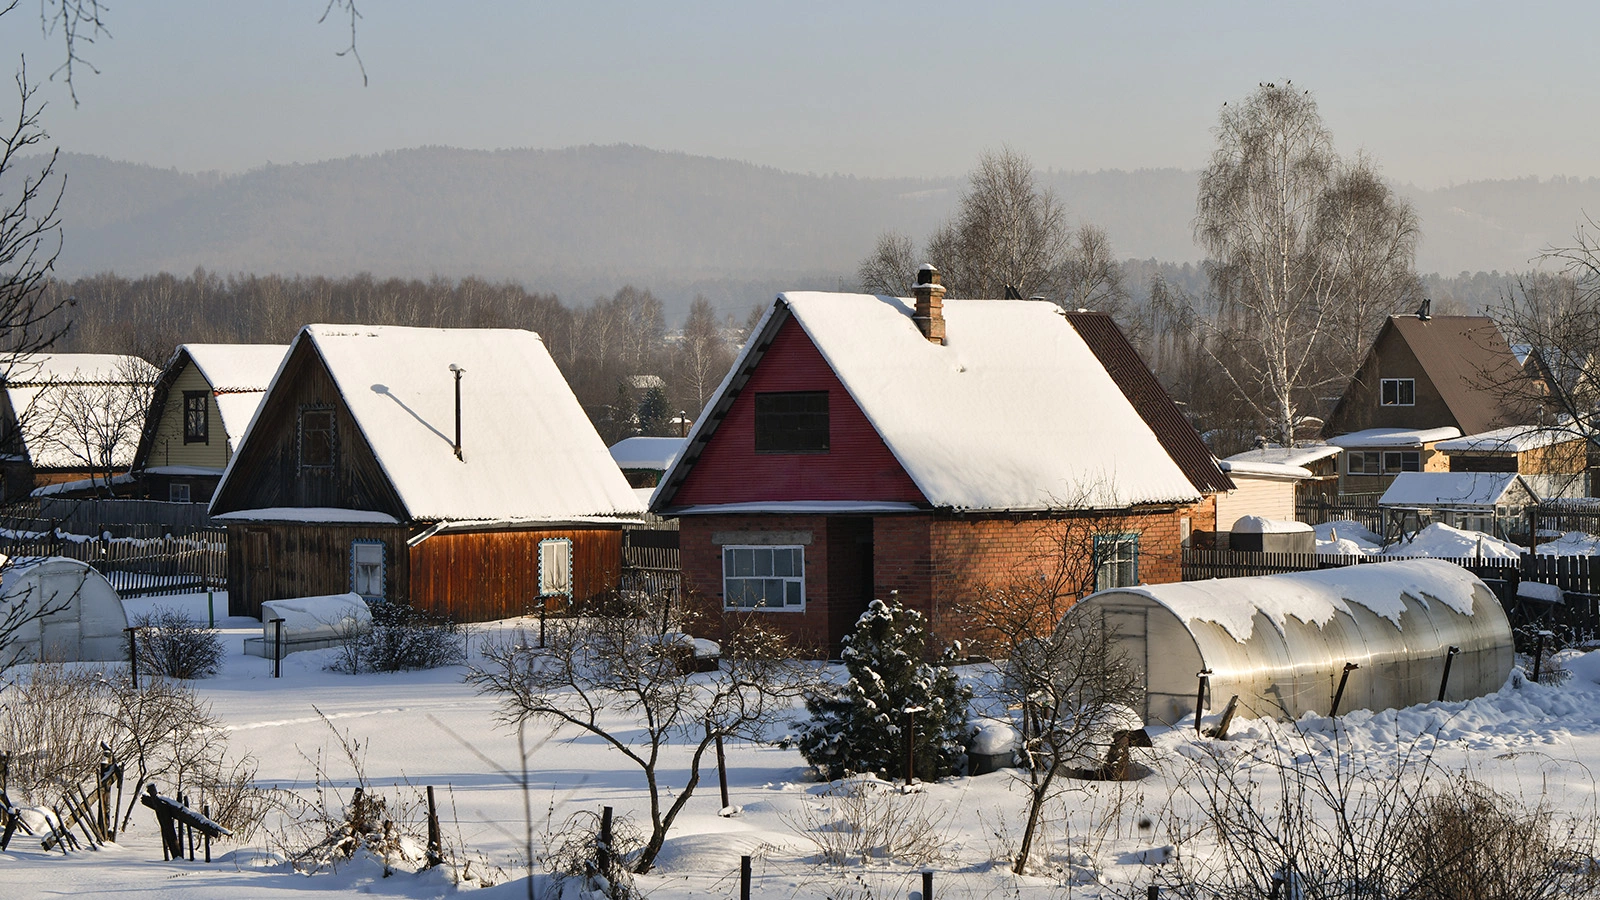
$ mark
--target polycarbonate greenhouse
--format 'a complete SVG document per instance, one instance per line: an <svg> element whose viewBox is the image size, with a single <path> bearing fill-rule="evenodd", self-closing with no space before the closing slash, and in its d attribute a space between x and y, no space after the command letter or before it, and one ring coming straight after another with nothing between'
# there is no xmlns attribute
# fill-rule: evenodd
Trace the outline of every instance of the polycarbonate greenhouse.
<svg viewBox="0 0 1600 900"><path fill-rule="evenodd" d="M19 559L0 576L0 622L21 608L16 620L25 622L11 637L10 645L0 650L0 664L15 654L18 662L112 661L126 659L128 622L119 595L105 577L86 563L65 557Z"/></svg>
<svg viewBox="0 0 1600 900"><path fill-rule="evenodd" d="M1352 664L1338 710L1397 708L1438 699L1448 661L1447 700L1470 699L1501 688L1515 661L1510 626L1501 604L1479 578L1453 563L1440 560L1406 560L1308 572L1113 589L1093 594L1079 603L1071 616L1100 616L1117 646L1145 670L1146 690L1145 721L1172 725L1194 712L1205 669L1205 710L1218 711L1237 693L1240 716L1297 717L1307 711L1328 715L1347 664Z"/></svg>

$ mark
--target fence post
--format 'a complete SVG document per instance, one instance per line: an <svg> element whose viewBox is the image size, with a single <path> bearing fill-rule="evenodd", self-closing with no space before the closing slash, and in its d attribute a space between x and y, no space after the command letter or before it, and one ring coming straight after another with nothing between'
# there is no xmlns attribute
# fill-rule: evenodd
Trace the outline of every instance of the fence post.
<svg viewBox="0 0 1600 900"><path fill-rule="evenodd" d="M427 821L426 869L439 865L442 861L442 842L433 785L427 785L426 794L428 808Z"/></svg>
<svg viewBox="0 0 1600 900"><path fill-rule="evenodd" d="M273 622L275 630L274 647L274 678L281 678L281 663L283 656L282 631L283 618L274 618Z"/></svg>
<svg viewBox="0 0 1600 900"><path fill-rule="evenodd" d="M740 870L740 896L741 900L749 900L750 896L751 882L751 857L747 855L741 857Z"/></svg>
<svg viewBox="0 0 1600 900"><path fill-rule="evenodd" d="M208 603L208 627L215 629L214 592L208 589L207 593Z"/></svg>
<svg viewBox="0 0 1600 900"><path fill-rule="evenodd" d="M611 854L613 807L605 806L602 810L602 815L596 853L596 861L600 877L609 878L609 872L611 865Z"/></svg>
<svg viewBox="0 0 1600 900"><path fill-rule="evenodd" d="M926 868L922 872L922 900L933 900L933 870Z"/></svg>
<svg viewBox="0 0 1600 900"><path fill-rule="evenodd" d="M129 646L130 668L131 686L134 691L138 691L138 665L136 636L139 626L131 626L124 629L128 635Z"/></svg>
<svg viewBox="0 0 1600 900"><path fill-rule="evenodd" d="M1535 683L1539 682L1542 669L1542 660L1546 638L1553 636L1551 632L1547 630L1540 630L1536 636L1536 646L1534 656L1532 679Z"/></svg>

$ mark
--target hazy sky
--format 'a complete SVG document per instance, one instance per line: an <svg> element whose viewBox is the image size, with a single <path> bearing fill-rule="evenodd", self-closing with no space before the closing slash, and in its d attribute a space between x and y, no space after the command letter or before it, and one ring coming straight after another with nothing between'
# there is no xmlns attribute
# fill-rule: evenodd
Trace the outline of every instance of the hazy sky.
<svg viewBox="0 0 1600 900"><path fill-rule="evenodd" d="M1201 167L1219 105L1245 96L1259 81L1287 78L1314 91L1340 151L1367 150L1391 178L1431 187L1465 179L1600 174L1594 43L1600 4L1462 3L907 3L541 3L363 0L358 40L371 82L364 88L353 62L335 57L348 35L343 23L316 24L326 0L112 2L106 16L112 35L85 51L102 74L81 73L75 109L60 84L46 84L46 127L64 149L179 169L231 171L432 144L491 149L622 142L744 160L801 172L928 176L962 174L983 149L1009 143L1045 169ZM0 21L0 62L9 67L26 51L32 75L46 75L62 58L59 46L40 37L36 0L27 0Z"/></svg>

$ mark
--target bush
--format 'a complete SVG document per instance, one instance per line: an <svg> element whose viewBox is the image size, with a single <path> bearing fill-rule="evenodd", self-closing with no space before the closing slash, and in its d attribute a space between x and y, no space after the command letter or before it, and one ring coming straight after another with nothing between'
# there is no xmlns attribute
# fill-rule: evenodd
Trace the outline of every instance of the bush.
<svg viewBox="0 0 1600 900"><path fill-rule="evenodd" d="M805 703L812 717L799 733L798 744L803 756L829 780L856 773L872 773L889 780L904 775L906 768L905 736L902 731L906 710L915 710L914 772L919 779L932 780L960 771L965 766L966 708L970 693L945 666L923 663L925 635L920 613L874 599L846 639L842 654L851 678L839 691L809 694Z"/></svg>
<svg viewBox="0 0 1600 900"><path fill-rule="evenodd" d="M863 864L874 860L892 860L913 865L928 865L943 856L944 840L943 828L949 813L927 809L927 794L918 792L901 794L889 784L866 775L846 780L820 794L814 802L806 802L784 820L795 832L815 842L821 850L821 861L831 865Z"/></svg>
<svg viewBox="0 0 1600 900"><path fill-rule="evenodd" d="M380 603L373 606L373 624L348 632L330 669L350 674L361 672L388 672L434 668L461 663L466 659L465 636L459 625L447 619L437 619L411 607L397 604Z"/></svg>
<svg viewBox="0 0 1600 900"><path fill-rule="evenodd" d="M216 632L204 627L181 612L170 608L159 607L151 613L140 617L133 622L134 627L144 629L137 634L137 666L140 673L184 679L209 678L220 670L224 654L222 642Z"/></svg>

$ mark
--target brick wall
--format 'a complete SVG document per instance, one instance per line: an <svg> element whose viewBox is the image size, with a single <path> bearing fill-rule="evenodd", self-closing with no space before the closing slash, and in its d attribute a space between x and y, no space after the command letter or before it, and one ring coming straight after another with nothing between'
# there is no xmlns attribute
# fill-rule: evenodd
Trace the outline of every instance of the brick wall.
<svg viewBox="0 0 1600 900"><path fill-rule="evenodd" d="M824 654L829 642L829 614L827 548L827 518L822 516L766 515L716 515L712 516L687 516L680 519L680 564L685 592L702 603L709 614L698 630L713 638L721 636L723 616L722 546L713 540L714 534L734 532L810 532L810 543L804 548L806 606L802 612L772 610L760 614L773 617L770 623L788 632L809 655Z"/></svg>

